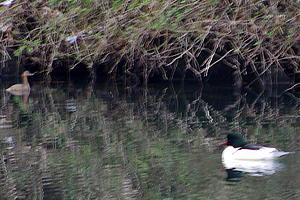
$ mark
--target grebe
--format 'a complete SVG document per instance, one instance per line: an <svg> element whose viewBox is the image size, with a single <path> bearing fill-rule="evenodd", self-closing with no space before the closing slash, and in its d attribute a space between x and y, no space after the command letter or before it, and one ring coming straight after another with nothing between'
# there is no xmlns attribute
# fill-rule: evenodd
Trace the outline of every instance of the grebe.
<svg viewBox="0 0 300 200"><path fill-rule="evenodd" d="M17 84L13 85L10 87L6 89L6 91L11 93L15 95L24 95L25 93L29 93L30 91L30 86L28 80L28 76L31 76L35 74L32 74L28 71L24 71L26 72L23 72L21 76L22 78L22 84Z"/></svg>

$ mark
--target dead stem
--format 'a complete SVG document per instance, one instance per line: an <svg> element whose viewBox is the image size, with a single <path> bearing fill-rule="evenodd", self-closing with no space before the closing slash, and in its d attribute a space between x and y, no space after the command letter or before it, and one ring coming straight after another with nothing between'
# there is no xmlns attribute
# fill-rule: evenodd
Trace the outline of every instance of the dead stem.
<svg viewBox="0 0 300 200"><path fill-rule="evenodd" d="M40 71L46 70L50 72L53 70L55 61L65 61L71 71L79 62L93 68L103 65L107 66L104 71L114 79L129 72L135 74L137 78L149 79L156 72L160 72L164 80L172 80L176 70L185 71L189 69L197 77L201 76L205 77L215 64L222 62L222 67L234 68L237 64L243 69L241 71L253 74L256 80L266 72L270 72L270 65L288 69L299 81L298 64L300 60L298 43L300 39L299 29L300 23L297 3L289 1L285 2L277 0L271 3L265 1L222 1L213 3L209 1L149 1L143 0L138 3L129 1L108 2L104 1L79 2L57 1L30 1L24 0L0 11L0 30L2 34L0 42L2 61L10 59L6 52L15 56L22 55L22 62L29 66L33 63L34 58L40 58L39 65ZM180 63L180 68L176 67Z"/></svg>

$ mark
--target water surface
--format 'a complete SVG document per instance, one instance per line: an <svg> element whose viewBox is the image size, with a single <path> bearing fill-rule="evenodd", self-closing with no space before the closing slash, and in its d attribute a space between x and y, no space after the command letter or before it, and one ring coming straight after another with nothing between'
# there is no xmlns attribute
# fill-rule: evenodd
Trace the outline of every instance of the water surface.
<svg viewBox="0 0 300 200"><path fill-rule="evenodd" d="M1 117L0 121L1 159L0 195L6 199L18 198L23 199L299 199L300 189L300 180L298 176L300 168L299 157L299 99L296 92L273 97L269 95L246 91L236 91L230 86L209 86L201 87L196 84L167 84L151 85L146 88L140 87L130 88L102 85L89 85L79 88L70 85L66 87L45 87L34 82L28 99L21 96L11 96L1 87ZM226 181L228 175L223 169L221 158L223 148L215 145L223 140L230 131L242 134L248 142L277 147L286 151L295 151L296 153L278 161L282 168L271 175L253 176L245 174L235 181Z"/></svg>

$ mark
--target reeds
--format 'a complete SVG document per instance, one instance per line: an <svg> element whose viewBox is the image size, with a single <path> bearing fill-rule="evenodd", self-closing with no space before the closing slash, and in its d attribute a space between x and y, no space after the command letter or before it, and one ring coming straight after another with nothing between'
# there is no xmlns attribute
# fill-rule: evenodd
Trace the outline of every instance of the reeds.
<svg viewBox="0 0 300 200"><path fill-rule="evenodd" d="M222 67L232 68L239 80L246 74L253 74L257 80L265 73L270 71L271 66L282 68L292 77L298 78L299 48L299 33L300 21L298 12L300 5L297 1L278 1L241 0L213 1L215 0L198 1L189 0L183 1L136 0L130 1L98 1L94 0L76 1L21 1L14 1L12 5L0 7L0 26L1 38L0 43L2 63L11 58L12 54L20 59L26 66L38 66L40 71L50 72L61 63L71 70L80 63L84 63L91 71L102 71L115 80L121 76L142 80L146 83L153 74L158 74L165 80L173 80L175 73L180 72L183 79L186 72L191 71L195 78L205 77L213 66L222 62Z"/></svg>

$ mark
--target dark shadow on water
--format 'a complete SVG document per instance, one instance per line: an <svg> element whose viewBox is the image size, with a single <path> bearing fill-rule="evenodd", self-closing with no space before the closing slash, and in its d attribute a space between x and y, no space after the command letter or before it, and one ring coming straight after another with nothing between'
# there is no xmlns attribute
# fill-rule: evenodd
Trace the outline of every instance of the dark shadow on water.
<svg viewBox="0 0 300 200"><path fill-rule="evenodd" d="M231 182L239 182L241 181L243 176L243 172L241 171L240 171L233 169L226 169L227 176L226 181Z"/></svg>
<svg viewBox="0 0 300 200"><path fill-rule="evenodd" d="M13 198L17 195L33 200L36 196L47 198L74 199L78 198L87 199L107 198L116 199L200 199L204 196L214 200L221 197L239 199L235 194L221 194L226 188L222 182L224 173L215 172L222 166L221 156L222 150L215 145L225 138L226 134L233 131L243 134L249 143L266 143L287 150L295 151L300 140L298 132L299 116L299 107L296 93L289 96L284 93L279 97L270 97L242 90L238 93L229 85L216 85L202 86L197 84L165 83L143 86L125 87L120 84L88 84L84 87L77 87L68 83L66 88L58 84L48 88L32 81L32 90L28 98L28 123L24 126L12 126L0 129L3 138L13 138L13 144L1 146L1 151L6 160L0 167L4 174L0 177L1 189L8 199ZM21 108L12 103L7 94L2 92L0 96L2 108L0 122L11 120L17 123L23 122L17 116ZM259 195L252 193L259 184L249 179L239 186L246 198L256 199L267 194L264 189ZM237 165L227 170L227 182L238 183L244 177L254 175L246 172ZM279 183L266 190L282 198L284 193L282 185L288 185L277 172L267 176ZM300 182L291 175L290 179L298 187ZM276 191L282 191L279 195Z"/></svg>

